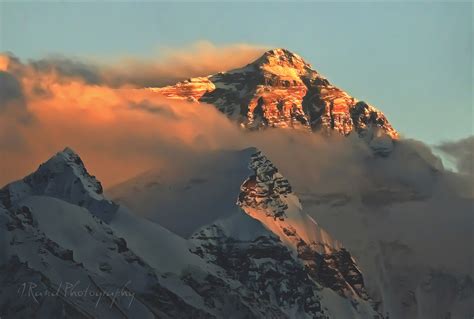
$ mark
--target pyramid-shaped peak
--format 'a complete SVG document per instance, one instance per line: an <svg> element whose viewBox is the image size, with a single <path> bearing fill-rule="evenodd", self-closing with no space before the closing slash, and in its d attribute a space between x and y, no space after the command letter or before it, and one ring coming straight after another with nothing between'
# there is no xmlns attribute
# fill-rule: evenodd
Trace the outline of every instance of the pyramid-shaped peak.
<svg viewBox="0 0 474 319"><path fill-rule="evenodd" d="M255 62L260 65L278 65L300 69L311 68L311 65L305 61L302 57L297 54L290 51L284 48L276 48L271 50L267 51Z"/></svg>
<svg viewBox="0 0 474 319"><path fill-rule="evenodd" d="M64 166L75 167L79 169L79 171L87 171L82 160L78 154L70 147L65 147L62 151L58 152L52 157L47 161L40 166L47 166L51 169L62 167Z"/></svg>
<svg viewBox="0 0 474 319"><path fill-rule="evenodd" d="M39 166L38 170L27 176L22 180L32 189L33 193L41 195L49 195L53 197L57 197L63 199L67 196L69 202L75 202L70 200L70 193L75 193L73 197L83 197L85 193L89 196L99 200L103 199L102 193L103 191L101 183L97 180L95 176L89 174L82 160L77 153L67 146L63 151L58 152L53 156Z"/></svg>
<svg viewBox="0 0 474 319"><path fill-rule="evenodd" d="M398 139L398 134L388 121L383 113L373 106L366 104L356 106L358 100L332 84L299 55L285 48L275 48L265 52L258 58L245 66L203 77L198 77L172 85L159 88L146 88L167 98L201 102L214 105L217 109L245 129L256 130L271 128L289 128L307 132L312 131L327 134L337 133L346 136L354 133L360 136L368 136L366 140L371 140L373 135L369 131L376 128L389 135L391 139Z"/></svg>
<svg viewBox="0 0 474 319"><path fill-rule="evenodd" d="M5 186L0 192L0 200L3 192L3 197L7 197L9 205L13 204L23 198L30 196L47 196L57 198L75 205L87 208L90 212L104 221L108 221L117 209L118 206L104 197L102 184L96 178L88 172L82 160L77 153L67 146L64 150L57 153L45 162L41 164L36 171L20 180L11 183Z"/></svg>
<svg viewBox="0 0 474 319"><path fill-rule="evenodd" d="M57 158L57 159L61 159L64 161L69 162L73 162L77 164L83 165L82 161L80 157L74 150L69 147L65 147L63 151L58 152L52 159Z"/></svg>
<svg viewBox="0 0 474 319"><path fill-rule="evenodd" d="M265 52L264 55L269 56L280 56L293 57L300 58L300 56L294 53L287 49L283 48L275 48Z"/></svg>
<svg viewBox="0 0 474 319"><path fill-rule="evenodd" d="M73 155L78 156L76 152L72 149L69 147L65 147L63 151L59 153L61 153L69 155Z"/></svg>
<svg viewBox="0 0 474 319"><path fill-rule="evenodd" d="M102 187L99 181L94 176L89 174L80 156L73 150L69 147L65 147L64 150L59 152L41 165L38 170L25 179L31 179L31 184L36 184L44 180L41 178L36 178L39 176L43 177L48 175L48 179L56 179L56 184L60 184L59 179L63 182L73 182L82 184L86 190L90 191L95 194L102 194Z"/></svg>

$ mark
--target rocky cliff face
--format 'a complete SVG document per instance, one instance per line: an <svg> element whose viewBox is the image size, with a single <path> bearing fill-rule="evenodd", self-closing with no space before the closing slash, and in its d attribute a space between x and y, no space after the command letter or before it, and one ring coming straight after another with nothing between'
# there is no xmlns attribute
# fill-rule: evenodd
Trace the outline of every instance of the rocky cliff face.
<svg viewBox="0 0 474 319"><path fill-rule="evenodd" d="M373 303L365 289L363 277L350 253L346 250L313 220L303 212L298 199L292 192L291 186L269 159L259 151L250 157L249 168L252 174L243 182L237 203L247 215L235 216L214 223L201 229L192 236L191 240L195 246L192 251L206 260L223 268L230 277L242 283L249 291L251 299L265 300L265 304L272 305L268 309L256 308L272 317L330 318L338 317L336 310L328 304L327 293L344 302L338 302L338 307L347 311L343 317L381 317L373 307Z"/></svg>
<svg viewBox="0 0 474 319"><path fill-rule="evenodd" d="M283 245L279 238L268 233L247 239L236 238L227 234L223 225L215 224L198 231L191 239L196 245L194 252L203 258L222 267L230 277L241 282L247 291L249 300L258 300L268 306L256 308L259 317L285 318L289 317L328 318L328 314L323 310L320 293L323 288L311 279L303 265L294 258L288 248Z"/></svg>
<svg viewBox="0 0 474 319"><path fill-rule="evenodd" d="M266 52L262 57L244 67L204 77L193 78L175 85L161 88L148 88L170 98L204 102L214 105L222 112L248 129L260 129L269 127L292 128L316 131L335 132L345 135L355 132L362 136L373 135L372 131L376 129L378 136L382 133L393 139L398 139L398 134L388 121L383 113L367 103L359 101L342 90L334 86L299 56L285 49L275 49Z"/></svg>
<svg viewBox="0 0 474 319"><path fill-rule="evenodd" d="M321 285L332 289L342 296L352 298L360 298L367 301L369 298L365 289L362 275L350 254L338 241L334 239L311 218L303 212L299 199L293 194L291 186L267 157L259 151L251 157L249 167L254 173L243 183L237 204L248 214L259 221L279 237L295 254L304 265L309 276Z"/></svg>

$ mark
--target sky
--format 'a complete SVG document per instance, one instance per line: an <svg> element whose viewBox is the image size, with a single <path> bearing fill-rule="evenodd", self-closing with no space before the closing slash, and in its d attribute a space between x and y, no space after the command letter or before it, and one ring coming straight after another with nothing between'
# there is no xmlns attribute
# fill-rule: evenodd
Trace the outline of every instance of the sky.
<svg viewBox="0 0 474 319"><path fill-rule="evenodd" d="M473 50L472 3L410 3L340 2L336 3L286 2L233 3L201 2L178 3L148 2L97 2L87 3L47 2L1 2L0 7L0 52L9 51L23 60L36 59L53 54L104 59L128 56L147 58L159 54L163 48L181 48L199 41L208 41L218 46L239 43L270 47L284 47L300 55L333 83L357 98L369 102L383 111L396 129L406 137L418 139L430 144L462 138L473 134L472 90L473 86Z"/></svg>

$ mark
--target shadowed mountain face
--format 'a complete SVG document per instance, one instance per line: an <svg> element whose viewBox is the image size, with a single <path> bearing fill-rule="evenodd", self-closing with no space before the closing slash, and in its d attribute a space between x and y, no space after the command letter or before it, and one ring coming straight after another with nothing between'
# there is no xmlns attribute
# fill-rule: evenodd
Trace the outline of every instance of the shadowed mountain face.
<svg viewBox="0 0 474 319"><path fill-rule="evenodd" d="M393 139L398 139L398 133L390 124L383 113L367 103L359 101L342 90L334 86L299 56L285 49L275 49L266 52L262 57L244 67L204 77L192 78L172 86L149 89L173 99L184 99L212 104L218 109L229 117L248 129L258 129L270 127L291 128L316 131L335 132L345 135L355 132L371 141L373 136L385 135Z"/></svg>
<svg viewBox="0 0 474 319"><path fill-rule="evenodd" d="M459 196L451 188L456 187L452 176L443 170L435 157L429 157L409 141L399 140L388 157L380 157L364 151L362 160L351 164L336 158L339 152L324 152L325 148L312 148L302 153L286 148L265 156L254 149L239 151L218 151L214 154L205 154L203 159L193 158L193 164L184 162L170 170L159 169L147 172L108 191L111 198L131 208L135 212L194 242L198 246L193 252L227 269L232 276L240 278L244 284L262 289L279 281L285 285L300 276L287 267L287 255L272 243L272 238L259 239L257 235L246 237L253 229L239 219L249 216L262 224L280 239L281 243L290 248L304 265L309 276L326 287L331 287L340 292L353 291L362 299L366 294L378 305L377 310L387 318L439 319L452 318L470 318L474 295L472 280L472 253L466 251L464 244L472 239L472 200ZM258 265L266 270L265 276L253 278L255 255L271 263ZM346 147L358 139L338 137L332 145L339 142ZM335 162L329 166L315 160L323 154ZM341 165L359 171L354 175L341 169ZM291 283L287 288L295 293L296 287ZM350 255L339 248L341 241ZM247 216L237 214L239 206ZM347 158L353 160L359 157L354 154ZM313 217L321 227L314 227ZM284 298L280 289L276 297ZM351 255L357 260L356 264L351 262ZM310 170L318 171L317 176L311 174ZM354 318L342 315L337 318Z"/></svg>
<svg viewBox="0 0 474 319"><path fill-rule="evenodd" d="M236 157L249 168L237 167L233 180L212 179L220 187L227 183L236 183L235 187L224 191L218 200L230 202L216 207L212 215L205 217L198 200L213 201L209 198L190 197L194 187L178 190L182 201L189 200L195 205L182 212L180 217L190 219L196 229L187 240L175 234L155 222L144 219L104 197L100 182L88 172L79 156L67 148L40 166L36 172L0 189L0 315L7 318L226 318L230 314L235 318L381 318L365 288L363 276L350 254L303 211L298 199L292 192L289 183L266 157L255 149L217 156L218 159ZM203 179L191 178L192 186L203 187Z"/></svg>

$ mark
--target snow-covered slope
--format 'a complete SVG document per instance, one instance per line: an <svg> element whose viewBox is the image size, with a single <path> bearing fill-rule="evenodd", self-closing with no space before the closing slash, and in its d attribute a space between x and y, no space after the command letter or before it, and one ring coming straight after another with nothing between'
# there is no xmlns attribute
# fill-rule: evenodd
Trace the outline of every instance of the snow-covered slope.
<svg viewBox="0 0 474 319"><path fill-rule="evenodd" d="M189 221L190 229L202 227L211 222L202 223L199 211L204 204L198 201L205 188L215 195L214 201L233 199L236 191L241 195L237 200L242 208L274 234L278 234L282 243L292 251L300 239L310 244L313 237L318 245L309 245L314 251L299 248L302 256L312 256L316 250L320 255L325 249L342 244L357 261L357 266L363 274L365 290L385 316L392 318L412 318L421 319L444 318L450 313L452 318L469 318L474 311L472 252L468 248L473 232L472 200L457 196L456 183L447 181L451 177L443 171L436 158L423 153L413 142L400 141L389 157L374 156L369 152L362 157L349 156L357 162L338 167L344 160L336 159L337 172L327 170L327 165L319 167L319 161L314 166L300 165L300 153L293 154L291 148L289 157L278 163L285 175L291 177L292 187L274 165L262 156L250 156L257 151L253 149L242 152L226 152L225 159L216 155L206 157L205 165L187 165L186 178L177 178L172 171L164 182L163 174L156 172L144 175L111 191L113 197L132 205L134 209L153 221L166 220L169 216L160 209L171 205L177 221L186 217L180 205L188 205L188 199L196 209ZM226 195L219 191L221 183L228 185L238 183L242 188L235 187ZM232 173L233 164L226 166L228 162L250 163L249 167L238 166L237 173ZM193 175L207 181L195 188L190 182ZM306 226L313 224L312 218L323 226L307 230ZM147 199L155 196L161 198L150 207ZM298 236L293 236L287 220L298 230ZM238 238L238 232L233 228L232 234L224 237ZM173 201L165 198L173 193ZM168 226L176 230L172 220ZM169 185L170 189L154 185ZM201 199L206 202L212 195ZM224 171L228 179L221 178ZM317 175L307 170L314 169ZM338 256L344 260L344 254Z"/></svg>
<svg viewBox="0 0 474 319"><path fill-rule="evenodd" d="M439 164L438 159L427 153L414 141L400 140L389 157L379 157L368 154L359 161L356 153L349 157L353 163L334 157L336 153L325 154L334 162L329 166L318 163L320 170L317 176L306 169L309 160L301 161L299 154L293 154L294 161L276 161L281 169L292 181L293 190L298 196L306 212L347 248L356 259L364 275L365 286L370 296L379 303L381 312L391 318L470 318L474 313L474 292L472 283L474 277L473 252L470 248L474 233L473 199L462 195L472 184L463 184L455 174L446 171Z"/></svg>
<svg viewBox="0 0 474 319"><path fill-rule="evenodd" d="M217 152L193 159L193 164L166 173L151 172L122 185L109 193L132 205L132 210L111 201L101 192L100 183L88 173L78 155L68 148L59 153L26 178L0 189L0 314L2 318L117 318L222 318L231 316L237 318L470 318L474 312L474 288L469 244L472 234L471 200L453 196L450 189L440 187L439 179L448 178L403 147L403 142L388 158L374 157L366 162L374 179L385 183L383 188L360 194L319 194L320 189L297 196L300 184L292 185L266 156L254 148L238 151ZM409 171L402 174L385 170L394 162L408 159L414 163L403 167ZM396 180L406 186L397 191ZM422 185L427 181L433 184L429 190ZM417 178L409 177L412 170L417 171ZM178 227L185 220L186 227Z"/></svg>
<svg viewBox="0 0 474 319"><path fill-rule="evenodd" d="M316 131L335 132L345 135L355 132L369 141L374 140L374 147L385 153L392 139L398 139L398 134L381 111L370 105L354 98L342 90L334 86L324 77L314 70L300 56L285 49L274 49L264 53L262 57L244 67L203 77L189 79L172 86L160 88L146 88L169 98L204 102L215 105L219 110L248 129L259 129L269 127L291 128Z"/></svg>
<svg viewBox="0 0 474 319"><path fill-rule="evenodd" d="M185 241L156 224L139 221L122 208L103 197L100 193L97 180L88 174L79 157L71 149L65 149L41 166L36 172L22 180L8 185L1 190L2 200L0 207L1 247L0 261L2 265L0 312L2 318L112 318L121 317L136 318L177 317L186 318L190 315L207 319L211 314L190 304L162 284L160 277L169 270L175 271L178 283L180 269L186 267L188 261L198 260L189 250ZM130 247L137 247L132 235L124 239L121 235L137 231L137 225L141 227L140 231L146 239L162 241L162 248L143 246L140 257ZM121 233L124 223L129 224L130 230ZM94 205L94 199L105 205Z"/></svg>
<svg viewBox="0 0 474 319"><path fill-rule="evenodd" d="M359 265L364 272L365 286L371 297L379 303L382 314L389 314L391 318L409 318L420 319L443 318L470 318L474 313L474 274L472 245L474 224L473 201L461 198L450 198L449 193L438 193L431 198L408 197L402 192L389 192L389 196L383 195L386 191L382 189L374 207L363 203L356 198L347 197L343 194L320 194L318 200L319 204L314 204L315 196L302 197L309 213L345 244L348 250L356 256Z"/></svg>
<svg viewBox="0 0 474 319"><path fill-rule="evenodd" d="M207 317L204 312L190 306L175 294L161 285L159 279L160 273L145 262L128 247L125 239L117 236L111 228L96 218L88 210L55 198L44 196L29 196L15 203L9 210L1 209L2 254L2 298L0 299L2 316L6 318L67 318L75 316L79 318L112 318L124 316L131 318L154 318L166 315L184 317L193 312L199 317ZM174 303L173 308L169 307L168 303Z"/></svg>
<svg viewBox="0 0 474 319"><path fill-rule="evenodd" d="M303 242L309 245L313 245L315 250L321 253L329 253L341 248L341 244L333 239L310 217L302 211L302 207L300 202L293 192L289 182L278 171L271 161L259 151L258 151L251 156L249 167L252 171L252 175L248 177L242 185L237 204L242 207L247 214L260 221L269 228L283 240L295 251L298 251L298 246Z"/></svg>
<svg viewBox="0 0 474 319"><path fill-rule="evenodd" d="M250 173L248 166L251 155L256 152L256 148L249 148L241 151L219 151L193 157L192 161L178 162L174 165L165 169L150 170L130 180L107 191L110 197L116 201L128 207L134 212L156 222L175 233L186 238L199 228L236 211L238 207L235 203L242 182Z"/></svg>
<svg viewBox="0 0 474 319"><path fill-rule="evenodd" d="M378 317L378 313L373 309L374 305L365 290L363 277L354 260L348 252L310 217L304 213L298 198L292 193L290 183L279 173L277 169L260 151L256 151L249 159L250 176L242 184L237 203L249 217L245 217L240 211L203 228L193 235L191 240L196 244L194 252L221 266L244 283L264 292L264 296L272 300L272 296L283 308L284 312L291 317L305 317L309 314L291 305L292 298L299 298L298 288L312 292L304 298L309 304L304 305L304 309L311 309L309 316L319 316L355 318Z"/></svg>
<svg viewBox="0 0 474 319"><path fill-rule="evenodd" d="M357 296L365 300L369 299L365 289L362 275L350 254L343 248L341 243L334 239L309 216L303 211L299 200L293 192L289 183L267 157L259 151L252 155L249 167L253 170L253 174L247 178L241 187L238 203L248 215L258 220L284 243L305 265L310 275L321 284L330 288L344 296L351 297Z"/></svg>
<svg viewBox="0 0 474 319"><path fill-rule="evenodd" d="M255 249L255 245L263 245L270 251L282 251L286 259L301 268L307 280L311 281L316 290L326 289L332 294L361 305L354 308L348 307L360 315L361 308L368 313L377 314L372 308L372 303L365 290L362 275L350 254L309 216L303 212L299 199L292 193L290 184L278 171L276 167L259 151L253 148L240 151L225 151L208 154L202 158L196 158L191 166L184 162L185 167L175 166L174 170L185 173L186 178L169 170L165 172L150 171L108 192L118 201L126 204L147 218L162 224L181 235L188 237L195 246L193 252L211 262L222 267L229 273L229 267L236 267L242 260L233 265L227 263L230 255L237 254L245 259L245 264L260 265L261 261L250 259L248 255ZM273 268L264 266L261 270L239 269L245 273L231 273L239 278L257 275L259 271L269 271ZM277 254L272 258L273 253L265 252L272 264L281 264ZM282 293L278 287L273 287L272 295ZM189 229L184 230L180 227L184 219ZM208 200L214 204L210 212L205 209L209 207ZM217 207L224 208L217 214L213 210ZM197 186L191 180L201 180ZM316 294L317 299L321 298L322 294Z"/></svg>
<svg viewBox="0 0 474 319"><path fill-rule="evenodd" d="M292 249L265 225L242 212L240 212L215 222L211 225L204 227L192 236L191 241L195 246L192 251L212 263L221 266L229 277L236 279L249 291L248 300L260 300L269 305L277 305L277 307L257 308L260 312L253 317L272 318L382 318L373 308L371 301L363 298L352 292L347 295L341 294L340 287L330 286L325 278L335 282L340 279L337 266L326 264L325 255L314 253L311 259L318 262L318 277L313 271Z"/></svg>
<svg viewBox="0 0 474 319"><path fill-rule="evenodd" d="M98 181L88 173L78 155L68 148L43 164L34 174L1 188L0 221L0 315L4 318L115 318L119 317L136 318L318 318L373 318L378 315L364 289L362 276L349 253L340 247L310 219L301 212L289 213L284 227L297 229L302 220L312 221L300 235L310 243L304 253L275 228L243 211L236 204L240 182L232 199L231 206L236 207L218 216L208 216L213 221L203 225L202 221L195 224L198 229L188 240L178 236L154 222L141 218L104 197ZM254 148L237 153L239 158L255 159ZM250 160L250 169L245 169L247 176L260 165ZM323 251L311 248L314 243L316 248L331 245ZM193 218L192 211L188 211L188 218ZM293 200L297 203L298 199L289 193Z"/></svg>

